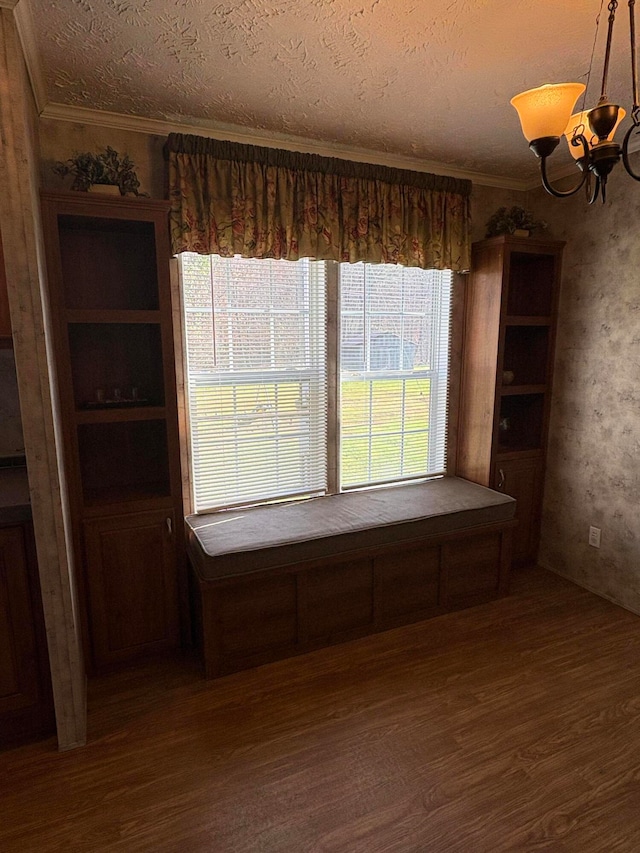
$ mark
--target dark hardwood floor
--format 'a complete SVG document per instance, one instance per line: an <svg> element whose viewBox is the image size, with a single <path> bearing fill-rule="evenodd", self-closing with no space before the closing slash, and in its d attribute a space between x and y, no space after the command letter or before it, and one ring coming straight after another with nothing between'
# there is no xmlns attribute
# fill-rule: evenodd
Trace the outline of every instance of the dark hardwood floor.
<svg viewBox="0 0 640 853"><path fill-rule="evenodd" d="M58 754L53 740L0 754L0 851L38 853L49 851L212 851L216 853L400 853L526 851L640 851L640 618L541 570L516 576L510 598L214 681L204 682L195 663L179 661L97 678L90 683L90 743L85 749Z"/></svg>

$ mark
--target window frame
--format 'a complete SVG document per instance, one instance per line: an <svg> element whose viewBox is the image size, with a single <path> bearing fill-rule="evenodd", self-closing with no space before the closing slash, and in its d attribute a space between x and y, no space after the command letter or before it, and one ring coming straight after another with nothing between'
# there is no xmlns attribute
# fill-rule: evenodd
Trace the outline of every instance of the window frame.
<svg viewBox="0 0 640 853"><path fill-rule="evenodd" d="M467 278L451 270L446 387L444 391L446 397L445 438L445 466L442 473L433 473L340 488L340 435L339 412L340 374L340 261L320 261L325 267L326 330L325 349L327 400L326 419L326 469L327 495L392 486L408 482L420 482L454 474L457 449L457 425L459 414L460 367L464 318L464 293L460 283ZM179 328L176 332L176 354L180 353L178 366L179 427L183 462L184 506L187 513L204 514L267 503L294 501L319 496L318 492L305 495L284 496L264 501L240 502L195 510L191 439L191 427L189 413L187 362L187 342L182 267L179 254L174 257L173 277L174 281L175 311L179 319ZM427 370L424 375L428 377L441 375L437 371ZM380 371L371 371L371 377L380 378ZM402 378L396 370L393 374L394 379ZM435 404L430 400L430 409Z"/></svg>
<svg viewBox="0 0 640 853"><path fill-rule="evenodd" d="M436 394L432 393L433 387L430 387L429 403L429 424L437 420L438 401L442 393L445 397L445 432L444 465L443 473L447 472L449 437L449 406L451 385L452 333L455 289L454 285L456 274L450 271L449 326L447 333L447 373L444 390L441 386L441 371L433 367L419 371L412 369L399 370L395 369L385 377L384 371L370 369L370 353L371 339L366 324L363 329L364 356L365 368L354 381L420 379L438 380ZM401 483L415 482L443 475L435 472L418 475L410 475L349 485L342 484L333 494L382 487ZM336 330L338 341L338 349L336 353L336 369L338 392L336 397L339 421L340 395L342 387L340 364L340 347L342 315L340 297L340 262L329 261L336 269L334 286L336 290L337 313ZM404 327L404 318L410 316L410 312L401 311L367 311L365 308L364 317L369 320L376 316L388 316L396 315L402 319L401 327ZM340 453L342 446L340 439L340 429L338 422L335 447L338 457L337 484L340 485ZM435 468L433 460L437 450L436 443L429 442L429 468ZM437 348L432 345L430 353L432 360ZM355 309L352 313L356 317L363 314ZM436 270L424 270L424 272L441 273ZM420 317L423 312L413 312ZM402 429L402 435L409 434Z"/></svg>

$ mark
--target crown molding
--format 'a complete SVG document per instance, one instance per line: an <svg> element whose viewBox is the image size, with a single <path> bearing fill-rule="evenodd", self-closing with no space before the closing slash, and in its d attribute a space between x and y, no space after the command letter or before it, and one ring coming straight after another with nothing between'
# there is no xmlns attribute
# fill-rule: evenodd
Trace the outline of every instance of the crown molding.
<svg viewBox="0 0 640 853"><path fill-rule="evenodd" d="M471 181L478 185L525 192L531 184L526 180L465 170L436 161L419 159L351 146L320 142L316 140L222 123L183 119L175 120L155 119L50 102L36 40L30 0L0 0L0 8L12 9L21 44L37 110L41 118L149 134L166 135L172 132L191 133L240 143L270 147L278 146L289 150L376 164L394 168L433 173Z"/></svg>
<svg viewBox="0 0 640 853"><path fill-rule="evenodd" d="M173 132L195 134L239 143L269 147L277 146L290 150L349 160L423 172L431 172L456 178L467 179L480 185L522 191L528 186L526 181L464 170L434 161L418 159L350 146L321 142L311 139L241 127L236 125L212 122L206 123L182 119L178 120L154 119L49 102L40 113L42 118L156 135L167 135Z"/></svg>
<svg viewBox="0 0 640 853"><path fill-rule="evenodd" d="M48 99L46 85L36 41L31 8L29 0L16 0L14 15L17 30L20 40L37 111L40 114L47 104ZM13 0L0 0L0 4L13 2Z"/></svg>

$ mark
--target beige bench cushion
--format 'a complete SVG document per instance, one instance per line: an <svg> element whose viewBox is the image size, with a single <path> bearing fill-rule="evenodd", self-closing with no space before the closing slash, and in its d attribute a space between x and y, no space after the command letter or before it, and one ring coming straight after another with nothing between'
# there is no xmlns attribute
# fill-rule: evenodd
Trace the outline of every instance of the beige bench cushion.
<svg viewBox="0 0 640 853"><path fill-rule="evenodd" d="M369 547L422 538L492 523L509 521L515 514L515 499L459 478L445 477L422 483L321 497L305 501L190 516L186 517L187 547L191 561L201 580L214 580L346 553Z"/></svg>

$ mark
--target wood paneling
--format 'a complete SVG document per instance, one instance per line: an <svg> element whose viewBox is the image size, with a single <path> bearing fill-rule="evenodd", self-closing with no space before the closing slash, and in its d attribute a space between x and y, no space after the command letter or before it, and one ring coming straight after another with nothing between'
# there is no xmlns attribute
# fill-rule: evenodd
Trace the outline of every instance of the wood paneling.
<svg viewBox="0 0 640 853"><path fill-rule="evenodd" d="M640 646L639 617L554 576L540 571L517 573L509 598L205 683L196 666L184 662L132 668L90 681L90 742L84 750L58 755L50 742L0 754L0 849L5 853L78 851L96 853L375 853L510 853L541 850L556 853L632 853L640 848L640 731L637 723Z"/></svg>

